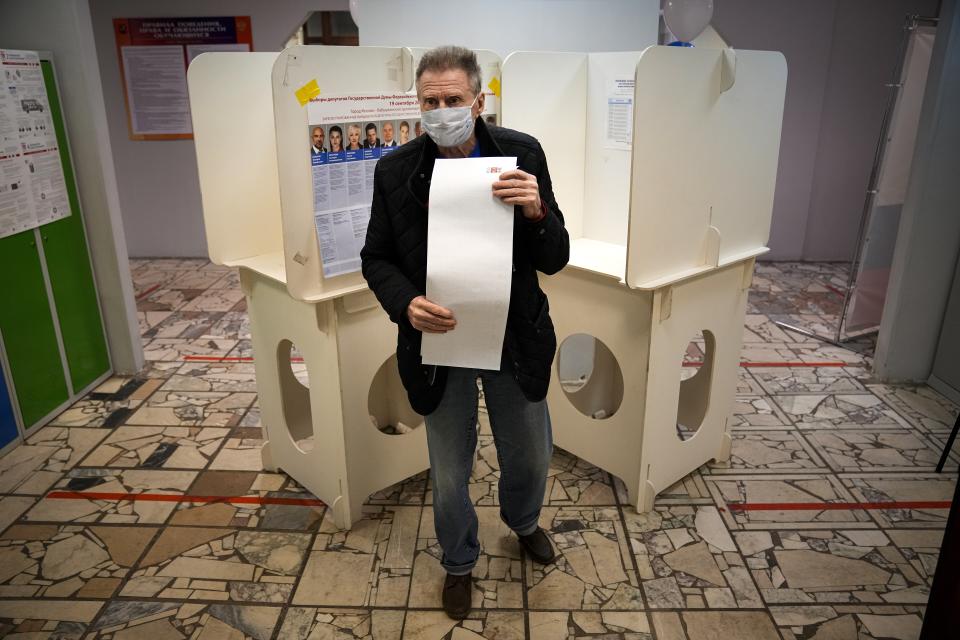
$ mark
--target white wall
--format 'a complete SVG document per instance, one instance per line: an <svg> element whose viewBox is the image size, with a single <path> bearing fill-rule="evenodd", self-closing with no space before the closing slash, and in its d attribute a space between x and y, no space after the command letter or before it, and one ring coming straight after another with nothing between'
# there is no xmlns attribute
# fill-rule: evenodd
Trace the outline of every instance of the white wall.
<svg viewBox="0 0 960 640"><path fill-rule="evenodd" d="M112 23L113 18L223 16L250 15L254 49L260 51L278 51L313 10L348 10L348 0L169 0L162 2L150 0L90 0L93 29L109 124L109 130L129 253L134 257L173 256L207 256L193 140L153 141L134 141L129 139L123 93ZM224 141L243 153L243 131L238 131L233 139Z"/></svg>
<svg viewBox="0 0 960 640"><path fill-rule="evenodd" d="M837 3L833 29L830 64L826 83L811 193L809 214L802 256L804 260L851 260L855 249L866 193L889 94L888 83L897 64L903 31L902 27L907 14L936 15L938 0L843 0Z"/></svg>
<svg viewBox="0 0 960 640"><path fill-rule="evenodd" d="M944 325L944 315L960 250L960 182L957 178L960 165L960 16L957 0L945 0L938 27L919 126L911 174L904 203L881 327L878 337L874 371L884 381L926 381L931 372L941 331L959 331L957 325ZM957 354L945 354L944 357L956 359Z"/></svg>
<svg viewBox="0 0 960 640"><path fill-rule="evenodd" d="M140 369L143 359L116 183L109 141L106 116L87 0L0 0L0 47L50 51L53 55L76 176L77 184L111 357L115 370L121 373L134 373Z"/></svg>
<svg viewBox="0 0 960 640"><path fill-rule="evenodd" d="M431 47L448 44L456 44L470 48L493 50L503 57L514 51L631 51L657 40L660 0L490 0L480 3L428 0L360 0L357 19L361 46L412 46Z"/></svg>
<svg viewBox="0 0 960 640"><path fill-rule="evenodd" d="M734 48L783 51L788 63L788 81L770 245L771 251L764 259L795 260L851 260L885 103L885 83L889 81L896 59L902 26L907 12L928 15L937 10L937 0L823 0L800 2L793 0L717 0L713 24L721 36Z"/></svg>

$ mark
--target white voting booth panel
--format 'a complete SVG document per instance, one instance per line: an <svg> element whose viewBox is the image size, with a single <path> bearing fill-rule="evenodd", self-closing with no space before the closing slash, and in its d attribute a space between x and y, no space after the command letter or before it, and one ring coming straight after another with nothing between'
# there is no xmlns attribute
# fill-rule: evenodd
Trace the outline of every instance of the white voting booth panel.
<svg viewBox="0 0 960 640"><path fill-rule="evenodd" d="M547 154L555 191L571 237L571 264L556 276L542 278L561 346L548 397L557 445L621 477L628 489L630 502L643 512L652 508L655 495L712 458L725 459L731 450L727 425L734 399L747 296L755 256L766 251L777 165L786 73L783 57L777 53L661 47L651 47L641 52L598 54L520 52L509 55L503 65L502 124L537 136ZM632 149L624 150L608 140L608 100L616 95L611 82L635 76ZM580 388L565 389L559 374L565 351L563 340L581 333L597 338L592 367ZM682 359L690 341L701 334L705 357L695 376L681 382Z"/></svg>
<svg viewBox="0 0 960 640"><path fill-rule="evenodd" d="M267 440L262 453L265 468L283 470L331 507L337 526L349 527L359 516L368 495L428 468L423 420L409 406L394 362L395 330L358 272L324 279L314 222L310 154L306 143L307 111L296 90L315 80L321 95L412 91L415 67L423 49L299 46L277 53L210 53L199 56L190 66L188 77L209 254L215 263L241 267L241 283L247 298L261 413ZM499 58L493 52L477 51L486 83L499 75ZM301 385L289 364L293 347L303 360L310 386ZM391 435L377 427L400 426L403 433ZM228 143L241 135L241 149Z"/></svg>
<svg viewBox="0 0 960 640"><path fill-rule="evenodd" d="M652 289L668 282L765 253L767 249L778 161L787 67L782 53L651 46L637 64L637 94L634 117L638 144L645 152L634 154L627 278L631 287Z"/></svg>
<svg viewBox="0 0 960 640"><path fill-rule="evenodd" d="M286 256L295 256L299 246L285 253L280 178L284 174L288 193L292 171L311 188L305 118L295 147L277 144L283 116L275 112L273 78L279 59L288 65L308 67L311 56L280 54L206 53L191 63L188 76L209 253L215 263L241 267L241 283L247 299L262 420L267 440L263 450L264 468L282 469L331 507L337 526L347 527L358 518L366 496L428 467L424 429L396 436L382 432L373 424L417 426L420 421L407 402L394 366L380 367L394 354L394 329L358 274L343 277L330 284L317 280L318 297L309 303L290 296ZM370 50L352 47L339 49L331 67L305 69L322 85L336 86L336 77L355 74L372 82L341 87L344 91L377 89L377 79L397 77L397 87L409 86L399 65L411 57L400 49ZM291 372L291 347L302 356L311 386L303 386ZM301 239L316 252L316 238L311 216ZM303 83L288 92L281 76L278 92L288 99ZM302 289L308 279L295 271ZM278 162L278 148L290 157ZM241 149L229 143L240 135Z"/></svg>
<svg viewBox="0 0 960 640"><path fill-rule="evenodd" d="M259 269L283 280L283 248L272 97L270 74L278 53L240 53L218 52L201 54L189 66L188 81L205 228L210 259L216 264Z"/></svg>
<svg viewBox="0 0 960 640"><path fill-rule="evenodd" d="M307 301L318 301L367 288L360 272L324 278L321 257L314 224L312 183L309 156L304 153L304 138L307 127L307 111L296 96L297 89L316 79L321 95L346 95L365 92L405 92L413 90L415 63L424 50L407 48L365 47L294 46L282 51L273 68L273 98L276 121L276 142L283 224L283 237L288 289L294 297ZM499 61L493 52L478 51L478 56L485 70L494 70Z"/></svg>

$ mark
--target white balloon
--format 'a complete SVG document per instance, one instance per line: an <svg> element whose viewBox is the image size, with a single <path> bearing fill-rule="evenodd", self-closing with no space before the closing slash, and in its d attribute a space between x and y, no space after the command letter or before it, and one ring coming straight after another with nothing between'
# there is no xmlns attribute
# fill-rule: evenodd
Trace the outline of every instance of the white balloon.
<svg viewBox="0 0 960 640"><path fill-rule="evenodd" d="M353 20L355 24L358 24L357 16L358 17L357 11L359 4L359 0L349 0L349 11Z"/></svg>
<svg viewBox="0 0 960 640"><path fill-rule="evenodd" d="M672 33L682 42L692 42L710 23L714 11L713 0L666 0L663 9L664 21ZM351 4L356 0L351 0Z"/></svg>

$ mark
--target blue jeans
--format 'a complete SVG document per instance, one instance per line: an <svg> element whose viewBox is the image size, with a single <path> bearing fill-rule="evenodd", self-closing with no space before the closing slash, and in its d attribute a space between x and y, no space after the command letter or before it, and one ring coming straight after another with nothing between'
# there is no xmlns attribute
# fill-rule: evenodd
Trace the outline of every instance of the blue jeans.
<svg viewBox="0 0 960 640"><path fill-rule="evenodd" d="M510 373L450 367L444 395L437 409L425 418L430 459L436 533L443 552L442 566L450 574L460 575L472 572L479 553L478 520L468 490L477 442L478 391L475 379L480 376L500 466L499 495L501 519L518 535L526 535L536 531L545 491L547 474L552 453L552 433L546 401L532 403L524 397L518 384Z"/></svg>

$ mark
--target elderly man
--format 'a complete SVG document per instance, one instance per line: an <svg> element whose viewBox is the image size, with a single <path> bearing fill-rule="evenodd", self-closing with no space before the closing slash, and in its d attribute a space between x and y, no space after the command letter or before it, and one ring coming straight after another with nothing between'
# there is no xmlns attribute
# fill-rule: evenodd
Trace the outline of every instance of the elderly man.
<svg viewBox="0 0 960 640"><path fill-rule="evenodd" d="M551 428L545 397L557 342L547 301L538 284L537 270L550 275L564 267L569 257L569 238L553 193L543 149L532 136L504 128L490 127L479 117L484 108L480 69L473 52L459 47L441 47L424 54L416 71L416 85L425 136L414 139L379 161L375 172L372 211L362 256L363 275L398 329L398 366L413 408L426 417L436 533L443 551L442 566L447 571L442 593L443 608L452 618L465 618L471 607L471 573L479 555L478 520L467 488L477 441L478 377L482 385L501 468L499 494L501 519L518 535L521 546L532 559L541 563L553 562L554 551L548 536L538 525L552 449ZM424 297L427 262L428 197L435 158L516 156L519 169L502 173L492 187L493 195L514 207L513 266L510 302L500 371L424 366L420 356L421 334L457 331L454 314Z"/></svg>

